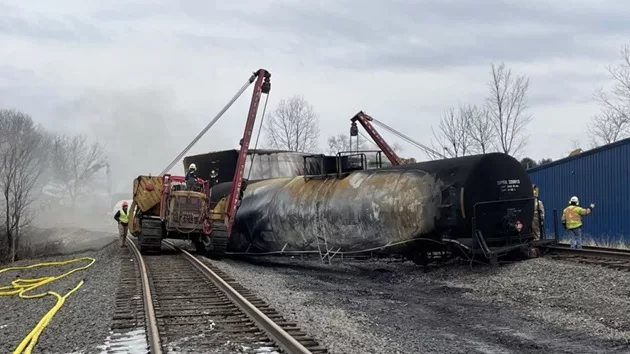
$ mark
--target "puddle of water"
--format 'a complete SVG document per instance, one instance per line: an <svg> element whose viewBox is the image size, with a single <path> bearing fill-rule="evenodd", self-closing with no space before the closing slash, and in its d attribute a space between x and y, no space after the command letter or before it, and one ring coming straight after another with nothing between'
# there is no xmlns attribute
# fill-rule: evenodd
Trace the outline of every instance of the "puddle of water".
<svg viewBox="0 0 630 354"><path fill-rule="evenodd" d="M276 354L280 354L271 347L260 347L254 350L255 353L265 353Z"/></svg>
<svg viewBox="0 0 630 354"><path fill-rule="evenodd" d="M255 343L263 346L259 347L255 349L254 350L255 353L264 353L275 354L279 354L278 352L273 349L275 348L264 346L264 344L265 343Z"/></svg>
<svg viewBox="0 0 630 354"><path fill-rule="evenodd" d="M97 347L100 351L100 354L125 354L148 353L148 344L146 341L146 336L144 328L139 328L126 332L121 333L115 332L117 333L110 332L110 335L106 339L104 344Z"/></svg>

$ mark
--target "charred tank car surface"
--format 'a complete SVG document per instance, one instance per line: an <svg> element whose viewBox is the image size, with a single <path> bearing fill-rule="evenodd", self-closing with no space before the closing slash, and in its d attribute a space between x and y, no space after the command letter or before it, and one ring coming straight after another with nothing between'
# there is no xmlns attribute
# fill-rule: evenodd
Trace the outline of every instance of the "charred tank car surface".
<svg viewBox="0 0 630 354"><path fill-rule="evenodd" d="M526 172L515 158L500 153L493 153L368 170L313 176L300 176L250 181L236 216L236 228L229 241L228 251L234 253L292 253L307 252L324 254L329 252L346 253L369 251L404 254L410 257L425 259L428 252L443 251L463 251L469 254L481 254L487 257L498 256L527 244L532 239L533 199L531 182ZM211 203L215 203L229 191L230 182L216 184L212 189Z"/></svg>
<svg viewBox="0 0 630 354"><path fill-rule="evenodd" d="M245 163L245 178L254 180L293 176L315 173L317 167L315 161L308 163L304 163L304 157L311 154L277 150L259 150L249 149ZM233 178L238 156L238 150L225 150L210 153L188 156L184 158L183 163L186 170L191 163L195 163L197 170L197 175L202 178L216 183L231 182Z"/></svg>

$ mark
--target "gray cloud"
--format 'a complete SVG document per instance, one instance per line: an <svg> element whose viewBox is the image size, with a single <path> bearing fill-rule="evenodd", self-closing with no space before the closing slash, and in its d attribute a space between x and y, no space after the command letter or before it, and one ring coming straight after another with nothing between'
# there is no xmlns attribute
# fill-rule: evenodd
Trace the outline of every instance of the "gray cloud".
<svg viewBox="0 0 630 354"><path fill-rule="evenodd" d="M118 191L130 190L132 181L138 172L158 174L186 145L179 136L183 132L189 133L191 131L189 117L174 108L172 92L157 90L131 90L125 91L91 90L85 92L75 99L61 103L55 113L55 125L66 131L70 130L90 134L102 143L112 168L113 188ZM181 170L182 166L177 164L176 169Z"/></svg>
<svg viewBox="0 0 630 354"><path fill-rule="evenodd" d="M109 37L106 33L93 24L86 20L68 16L62 17L56 17L39 13L29 13L4 5L0 12L0 34L2 34L38 40L53 40L66 42L83 43L95 43L108 41Z"/></svg>
<svg viewBox="0 0 630 354"><path fill-rule="evenodd" d="M275 4L262 13L252 13L244 9L238 14L248 23L258 23L274 32L303 39L300 51L306 51L322 60L328 65L346 70L363 70L377 68L400 68L404 69L446 67L456 65L469 65L488 64L492 61L532 61L561 56L576 56L598 58L610 55L589 46L584 40L594 36L614 38L630 34L627 19L630 14L628 6L605 7L600 5L599 9L577 8L553 8L535 3L509 3L501 0L442 2L395 1L381 2L362 2L346 0L320 5L302 2Z"/></svg>
<svg viewBox="0 0 630 354"><path fill-rule="evenodd" d="M45 119L58 98L54 91L42 84L41 78L31 70L21 69L10 66L0 64L0 108L7 108L20 110L34 117Z"/></svg>
<svg viewBox="0 0 630 354"><path fill-rule="evenodd" d="M135 3L127 3L123 6L110 4L103 2L100 9L97 9L92 12L92 17L104 21L133 21L147 19L159 15L167 15L171 14L175 11L172 6L165 5L155 6L155 4L145 4L137 2Z"/></svg>
<svg viewBox="0 0 630 354"><path fill-rule="evenodd" d="M170 5L155 6L148 1L119 4L83 5L79 8L66 6L75 16L52 15L44 12L24 11L0 4L0 46L5 39L19 38L31 45L15 46L32 58L19 64L37 71L43 77L11 67L0 68L0 106L14 106L36 116L50 114L50 102L91 87L153 87L153 80L141 78L155 75L159 82L173 81L179 98L200 90L192 72L205 70L201 77L211 77L207 70L228 70L241 62L262 61L265 66L278 67L279 75L295 74L295 63L303 63L307 70L318 71L331 79L309 92L322 108L337 115L339 97L325 97L328 88L337 84L337 76L343 71L359 72L366 80L371 70L413 71L431 69L464 93L457 96L445 88L435 89L430 98L406 99L414 95L397 87L388 88L377 82L366 88L363 79L352 82L359 90L380 91L388 89L388 94L405 97L391 107L383 108L387 100L371 102L365 109L384 112L383 120L399 129L411 125L409 116L423 118L423 124L437 123L440 111L460 101L481 104L487 88L482 81L473 83L455 79L444 68L455 66L468 77L478 79L479 66L483 67L483 78L489 78L490 62L504 61L512 68L515 61L526 62L556 60L550 67L558 68L558 63L575 64L576 60L610 63L617 59L618 49L610 41L628 38L630 29L626 24L630 8L626 3L594 2L591 9L582 3L566 6L518 1L449 1L393 0L386 2L347 0L307 2L293 0L253 2L245 6L231 5L227 2L192 0ZM113 148L134 140L131 133L118 133L118 126L131 116L139 116L130 129L136 131L155 129L151 134L171 143L180 140L169 123L160 123L158 127L148 126L151 115L165 119L181 114L172 107L180 100L168 101L170 93L87 92L64 105L66 120L54 121L73 128L86 123L85 116L102 117L113 125L97 126L94 121L82 128L100 134L99 139L116 141L108 153L121 160L120 170L156 169L153 165L135 166L136 160ZM530 106L551 106L540 111L559 111L564 104L569 111L573 103L591 102L592 91L603 78L596 68L542 72L546 64L531 70L514 69L516 74L526 73L531 77ZM58 67L46 66L45 55L38 46L40 40L55 40L54 45L46 46L57 59L69 63L92 60L100 72L117 77L124 71L140 73L118 82L99 82L84 71L72 72L73 66ZM199 70L189 63L198 48L200 58L208 58L209 66ZM96 53L114 53L121 61L101 60L88 52L92 47ZM144 49L156 58L149 69L142 67ZM51 82L50 78L72 75L69 81ZM165 156L180 147L175 144L161 151ZM304 88L284 86L285 93ZM41 62L32 60L33 53L41 53ZM421 82L424 91L433 86L431 82ZM164 106L150 108L154 102L169 102ZM190 106L182 105L183 113L195 111ZM110 46L102 46L111 39L117 42ZM196 97L185 101L196 105ZM6 63L18 63L9 56ZM415 135L422 136L422 128Z"/></svg>

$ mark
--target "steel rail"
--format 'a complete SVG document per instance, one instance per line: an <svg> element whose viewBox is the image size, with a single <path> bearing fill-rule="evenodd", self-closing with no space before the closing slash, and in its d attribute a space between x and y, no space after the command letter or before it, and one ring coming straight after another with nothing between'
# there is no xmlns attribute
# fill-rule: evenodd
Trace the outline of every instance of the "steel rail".
<svg viewBox="0 0 630 354"><path fill-rule="evenodd" d="M145 310L145 320L147 332L147 341L149 345L149 352L152 354L162 354L162 350L158 328L155 314L147 269L146 265L141 254L133 241L130 237L127 237L126 243L134 255L138 264L141 276L144 308Z"/></svg>
<svg viewBox="0 0 630 354"><path fill-rule="evenodd" d="M630 250L617 249L611 248L595 247L591 247L587 246L580 249L572 249L567 246L554 245L544 247L551 252L555 253L564 254L587 257L594 257L611 259L620 260L630 260Z"/></svg>
<svg viewBox="0 0 630 354"><path fill-rule="evenodd" d="M234 302L242 311L274 340L276 344L289 353L302 354L313 354L311 352L272 320L246 299L237 291L224 280L201 261L187 251L172 244L171 242L164 240L163 244L170 248L179 252L194 266L226 294L230 300Z"/></svg>

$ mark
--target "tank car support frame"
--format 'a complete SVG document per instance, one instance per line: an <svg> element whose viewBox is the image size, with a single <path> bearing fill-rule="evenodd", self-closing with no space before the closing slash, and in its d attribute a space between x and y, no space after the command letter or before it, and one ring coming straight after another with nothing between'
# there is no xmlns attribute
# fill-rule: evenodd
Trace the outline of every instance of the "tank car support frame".
<svg viewBox="0 0 630 354"><path fill-rule="evenodd" d="M333 249L328 248L327 239L324 235L324 237L317 236L318 246L318 250L321 262L325 264L331 264L332 257L333 259L341 249L342 248L338 248L337 250L333 252ZM321 238L324 242L324 245L326 252L322 254L322 249L320 241ZM285 246L281 252L286 248L286 243ZM332 256L331 254L332 251Z"/></svg>
<svg viewBox="0 0 630 354"><path fill-rule="evenodd" d="M479 246L485 257L489 260L490 264L494 266L498 264L498 256L497 252L493 252L487 245L483 236L480 230L476 229L473 234L474 239ZM471 261L471 263L474 258L474 246Z"/></svg>

